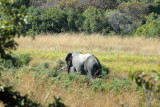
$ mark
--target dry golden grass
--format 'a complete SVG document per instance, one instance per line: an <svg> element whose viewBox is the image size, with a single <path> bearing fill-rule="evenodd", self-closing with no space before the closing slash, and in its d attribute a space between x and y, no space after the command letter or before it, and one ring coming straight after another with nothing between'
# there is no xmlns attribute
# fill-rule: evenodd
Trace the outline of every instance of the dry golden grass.
<svg viewBox="0 0 160 107"><path fill-rule="evenodd" d="M37 49L52 50L56 48L63 49L61 50L68 51L74 51L95 50L108 51L119 52L123 52L141 54L160 54L160 42L159 38L153 38L135 37L122 37L124 38L117 36L105 36L98 34L87 35L81 34L69 34L65 33L67 34L59 34L41 35L37 36L35 40L34 40L29 37L22 37L15 40L19 43L19 48L32 49Z"/></svg>

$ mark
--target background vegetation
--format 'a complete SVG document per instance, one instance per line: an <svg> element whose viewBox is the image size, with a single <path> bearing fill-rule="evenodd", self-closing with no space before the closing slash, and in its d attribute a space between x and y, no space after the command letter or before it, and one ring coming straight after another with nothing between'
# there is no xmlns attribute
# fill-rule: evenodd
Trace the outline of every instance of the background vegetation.
<svg viewBox="0 0 160 107"><path fill-rule="evenodd" d="M20 4L25 4L28 8L29 21L27 26L25 26L25 28L28 33L33 35L43 33L48 33L75 32L83 32L88 34L93 33L100 33L106 35L114 35L112 34L125 35L134 36L134 35L150 37L156 37L160 36L159 29L159 15L160 1L158 0L99 0L82 0L84 1L76 0L40 0L36 2L35 0L30 0L27 5L26 2L22 0L18 2L22 3ZM155 18L150 18L153 17Z"/></svg>

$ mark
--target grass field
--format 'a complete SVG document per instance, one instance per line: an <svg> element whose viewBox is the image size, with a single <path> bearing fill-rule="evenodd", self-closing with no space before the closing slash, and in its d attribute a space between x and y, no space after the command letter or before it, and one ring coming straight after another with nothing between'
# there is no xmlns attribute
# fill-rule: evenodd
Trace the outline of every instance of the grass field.
<svg viewBox="0 0 160 107"><path fill-rule="evenodd" d="M97 34L90 35L78 34L51 34L49 35L40 35L35 38L35 40L29 37L23 37L16 39L19 45L17 50L12 52L16 54L20 54L29 53L32 59L28 66L24 66L20 68L14 69L9 69L7 73L2 71L2 76L4 81L1 83L7 86L13 86L13 89L20 92L23 95L28 94L30 99L40 103L44 106L46 106L54 100L53 96L60 97L62 98L62 102L68 106L75 107L119 107L123 106L136 107L140 107L147 106L146 103L143 91L141 88L137 88L135 83L128 79L128 72L133 71L143 70L145 72L150 72L154 70L158 71L159 69L158 65L160 64L160 39L156 38L131 37L105 36ZM95 55L100 61L102 65L110 69L110 73L109 73L107 78L103 79L104 83L100 85L100 90L95 91L96 86L92 85L91 86L86 83L84 83L73 81L71 83L66 79L57 80L53 82L53 78L46 75L51 70L56 66L59 60L64 61L66 55L71 52L75 52L90 53ZM49 67L46 69L42 68L38 69L38 67L45 63L49 64ZM152 104L157 107L160 102L155 99ZM89 80L95 83L94 80ZM103 91L103 86L105 88Z"/></svg>

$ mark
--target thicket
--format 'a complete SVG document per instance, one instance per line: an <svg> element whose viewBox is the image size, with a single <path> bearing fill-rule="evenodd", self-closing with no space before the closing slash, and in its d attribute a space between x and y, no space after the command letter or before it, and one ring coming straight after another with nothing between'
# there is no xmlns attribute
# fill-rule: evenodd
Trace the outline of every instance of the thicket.
<svg viewBox="0 0 160 107"><path fill-rule="evenodd" d="M147 20L146 24L145 24L141 27L138 28L136 32L137 35L144 36L144 35L148 37L153 37L157 36L160 37L160 15L154 14L156 13L152 13L148 16Z"/></svg>
<svg viewBox="0 0 160 107"><path fill-rule="evenodd" d="M25 30L22 28L25 26L27 19L26 14L26 10L25 6L20 6L22 7L18 9L16 3L10 0L9 1L3 0L1 0L0 3L0 57L5 58L9 57L9 55L7 55L8 51L9 53L11 49L16 49L17 44L14 39L15 37L19 37L23 34L25 34Z"/></svg>
<svg viewBox="0 0 160 107"><path fill-rule="evenodd" d="M103 0L104 2L96 0L78 1L80 0L52 0L46 1L48 0L42 0L38 2L34 1L35 0L30 0L28 11L28 23L25 27L25 29L28 33L30 35L37 35L41 33L50 33L73 32L82 32L90 34L91 33L100 33L106 35L112 34L129 35L142 35L148 37L158 36L159 30L159 21L150 21L150 17L149 19L151 13L159 14L160 3L159 0L139 0L135 1L129 0ZM106 3L107 5L104 4Z"/></svg>

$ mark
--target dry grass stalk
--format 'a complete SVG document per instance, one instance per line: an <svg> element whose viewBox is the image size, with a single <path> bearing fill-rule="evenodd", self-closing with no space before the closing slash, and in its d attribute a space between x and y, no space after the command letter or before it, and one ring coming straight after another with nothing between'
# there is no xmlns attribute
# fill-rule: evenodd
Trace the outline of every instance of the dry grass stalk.
<svg viewBox="0 0 160 107"><path fill-rule="evenodd" d="M65 51L78 50L98 50L120 52L129 52L139 54L160 54L160 40L157 38L153 38L135 37L122 37L124 38L117 36L105 36L98 34L87 35L81 34L69 34L65 33L67 34L59 34L41 35L37 36L35 40L34 40L29 37L22 37L15 40L18 42L19 46L19 48L37 49L52 50L55 48L57 48L61 49Z"/></svg>

